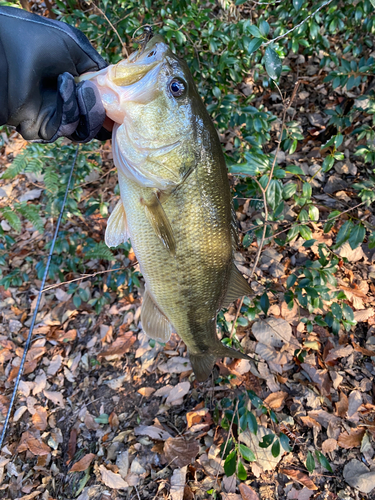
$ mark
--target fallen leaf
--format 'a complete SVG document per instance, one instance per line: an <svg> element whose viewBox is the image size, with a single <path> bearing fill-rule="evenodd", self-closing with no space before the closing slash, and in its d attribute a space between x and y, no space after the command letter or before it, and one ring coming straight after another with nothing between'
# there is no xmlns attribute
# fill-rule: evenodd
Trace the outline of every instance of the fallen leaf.
<svg viewBox="0 0 375 500"><path fill-rule="evenodd" d="M370 471L366 465L356 459L352 459L351 461L346 464L343 470L343 476L345 481L351 486L366 494L370 493L375 487L375 471Z"/></svg>
<svg viewBox="0 0 375 500"><path fill-rule="evenodd" d="M324 454L335 451L337 448L337 440L332 438L328 438L330 439L326 439L322 444L322 450Z"/></svg>
<svg viewBox="0 0 375 500"><path fill-rule="evenodd" d="M35 412L32 416L32 422L34 426L37 430L44 431L47 427L47 409L44 407L40 406L36 406L35 408L34 406Z"/></svg>
<svg viewBox="0 0 375 500"><path fill-rule="evenodd" d="M166 400L166 404L169 405L176 405L182 403L182 398L189 392L190 388L190 383L188 382L182 382L173 387Z"/></svg>
<svg viewBox="0 0 375 500"><path fill-rule="evenodd" d="M60 354L58 354L53 357L51 362L47 369L47 375L49 375L54 376L60 368L62 364L62 358Z"/></svg>
<svg viewBox="0 0 375 500"><path fill-rule="evenodd" d="M339 402L335 403L336 409L336 414L340 417L344 418L348 410L349 405L347 396L342 392L340 394L340 398Z"/></svg>
<svg viewBox="0 0 375 500"><path fill-rule="evenodd" d="M73 458L74 456L76 451L77 435L77 430L76 428L72 428L69 439L68 446L68 453L69 463Z"/></svg>
<svg viewBox="0 0 375 500"><path fill-rule="evenodd" d="M81 472L86 470L90 465L92 461L96 455L92 453L88 453L90 454L87 454L81 459L73 465L69 472L69 473L76 472Z"/></svg>
<svg viewBox="0 0 375 500"><path fill-rule="evenodd" d="M279 392L272 393L268 396L267 397L264 401L270 408L274 410L279 411L283 408L285 399L287 398L288 394L287 392L281 391L277 391Z"/></svg>
<svg viewBox="0 0 375 500"><path fill-rule="evenodd" d="M198 410L189 412L186 414L187 424L188 424L188 428L192 427L193 425L201 423L202 419L204 418L208 411L206 408L205 408Z"/></svg>
<svg viewBox="0 0 375 500"><path fill-rule="evenodd" d="M199 447L198 443L194 440L188 440L183 437L179 437L175 438L170 438L166 440L164 447L164 454L168 462L172 463L176 467L180 468L193 462L199 451Z"/></svg>
<svg viewBox="0 0 375 500"><path fill-rule="evenodd" d="M129 485L120 475L115 473L108 469L103 465L100 465L99 469L101 474L101 479L104 484L109 487L113 489L118 489L127 488Z"/></svg>
<svg viewBox="0 0 375 500"><path fill-rule="evenodd" d="M33 389L32 392L34 396L38 394L44 390L46 386L47 380L46 374L43 370L40 374L35 377L34 382L35 384Z"/></svg>
<svg viewBox="0 0 375 500"><path fill-rule="evenodd" d="M120 359L123 355L129 351L136 340L136 337L132 331L128 331L122 335L118 336L116 340L106 349L102 351L98 354L98 358L104 358L108 360Z"/></svg>
<svg viewBox="0 0 375 500"><path fill-rule="evenodd" d="M301 416L300 418L303 423L307 426L311 428L315 427L320 430L322 425L313 418L309 416Z"/></svg>
<svg viewBox="0 0 375 500"><path fill-rule="evenodd" d="M353 341L352 343L355 351L360 352L365 356L371 356L369 357L375 356L375 351L369 350L371 349L364 348L357 344Z"/></svg>
<svg viewBox="0 0 375 500"><path fill-rule="evenodd" d="M50 447L44 443L44 442L39 439L32 437L27 440L27 446L30 452L37 456L46 455L48 455L51 451Z"/></svg>
<svg viewBox="0 0 375 500"><path fill-rule="evenodd" d="M124 450L126 451L121 452L117 455L116 464L119 470L118 471L122 478L125 480L127 475L128 475L129 469L129 455L128 450Z"/></svg>
<svg viewBox="0 0 375 500"><path fill-rule="evenodd" d="M151 387L144 387L140 389L139 388L138 393L139 393L143 396L147 398L151 396L155 391L155 389Z"/></svg>
<svg viewBox="0 0 375 500"><path fill-rule="evenodd" d="M348 449L361 446L362 439L365 433L365 429L361 427L352 430L349 435L347 432L342 432L338 438L338 445L343 448Z"/></svg>
<svg viewBox="0 0 375 500"><path fill-rule="evenodd" d="M56 331L51 335L47 335L47 339L50 340L54 340L58 342L63 343L71 342L75 340L77 335L77 330L73 329L66 332L64 330L60 330Z"/></svg>
<svg viewBox="0 0 375 500"><path fill-rule="evenodd" d="M184 495L184 491L186 480L187 466L186 466L179 469L175 469L171 477L171 486L170 490L171 500L183 500Z"/></svg>
<svg viewBox="0 0 375 500"><path fill-rule="evenodd" d="M343 346L339 346L330 350L326 358L325 357L325 362L328 363L342 357L348 357L353 351L353 347L349 345L344 347Z"/></svg>
<svg viewBox="0 0 375 500"><path fill-rule="evenodd" d="M348 408L347 413L349 418L353 416L357 411L362 404L362 397L361 393L357 390L355 390L350 393L348 400Z"/></svg>
<svg viewBox="0 0 375 500"><path fill-rule="evenodd" d="M274 347L281 347L285 344L289 344L292 337L292 330L290 324L282 318L273 318L271 317L265 320L260 320L253 324L252 328L252 332L256 339L260 342L266 345Z"/></svg>
<svg viewBox="0 0 375 500"><path fill-rule="evenodd" d="M242 482L239 486L239 488L242 498L242 500L259 500L259 497L257 493L249 486L243 483Z"/></svg>
<svg viewBox="0 0 375 500"><path fill-rule="evenodd" d="M273 456L271 451L272 447L263 448L259 446L259 442L261 442L266 435L273 434L271 430L266 428L263 426L259 426L257 434L255 435L248 430L242 432L239 436L239 440L245 443L246 446L252 450L256 458L256 462L251 463L253 464L257 464L265 471L273 470L277 465L281 459L283 454L281 453L276 457Z"/></svg>
<svg viewBox="0 0 375 500"><path fill-rule="evenodd" d="M173 388L173 386L169 384L166 385L160 388L154 393L154 397L164 397L168 395Z"/></svg>
<svg viewBox="0 0 375 500"><path fill-rule="evenodd" d="M8 409L10 400L6 396L0 395L0 412L5 416L6 416Z"/></svg>
<svg viewBox="0 0 375 500"><path fill-rule="evenodd" d="M164 441L172 437L171 436L167 431L155 426L146 426L142 425L134 429L135 436L136 435L145 435L151 438L151 439L160 440Z"/></svg>
<svg viewBox="0 0 375 500"><path fill-rule="evenodd" d="M317 490L318 488L313 482L308 475L298 470L292 469L288 469L280 468L279 472L286 475L292 479L293 480L303 485L310 490Z"/></svg>
<svg viewBox="0 0 375 500"><path fill-rule="evenodd" d="M46 398L53 402L54 404L58 404L61 408L65 408L64 399L61 393L56 391L48 391L44 390L43 392Z"/></svg>
<svg viewBox="0 0 375 500"><path fill-rule="evenodd" d="M18 408L14 414L13 419L14 422L17 422L27 410L27 408L26 406L22 406Z"/></svg>
<svg viewBox="0 0 375 500"><path fill-rule="evenodd" d="M222 480L222 487L226 493L234 493L236 490L236 475L234 474L228 478L225 474Z"/></svg>
<svg viewBox="0 0 375 500"><path fill-rule="evenodd" d="M368 321L368 319L374 316L375 312L374 308L370 307L372 308L370 308L363 310L355 311L353 315L354 316L354 320L358 322L363 322Z"/></svg>
<svg viewBox="0 0 375 500"><path fill-rule="evenodd" d="M168 359L166 363L162 363L158 365L158 369L163 373L181 373L192 370L192 367L189 359L184 357L179 356L175 356Z"/></svg>

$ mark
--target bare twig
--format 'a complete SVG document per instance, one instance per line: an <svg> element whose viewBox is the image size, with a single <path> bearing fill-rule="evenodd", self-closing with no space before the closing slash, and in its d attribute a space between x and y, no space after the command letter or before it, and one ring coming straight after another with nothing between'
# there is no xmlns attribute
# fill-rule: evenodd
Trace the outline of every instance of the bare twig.
<svg viewBox="0 0 375 500"><path fill-rule="evenodd" d="M138 264L138 260L133 263L128 265L128 266L112 269L96 272L92 274L86 274L80 275L82 276L78 278L53 285L47 287L43 289L43 292L48 291L52 289L57 288L61 286L86 279L94 277L98 275L123 270L129 269L134 266Z"/></svg>
<svg viewBox="0 0 375 500"><path fill-rule="evenodd" d="M311 14L308 16L302 21L291 29L284 33L284 34L280 35L273 39L263 43L262 46L266 46L276 41L285 37L297 29L301 26L308 20L316 14L324 7L330 4L333 0L329 0L324 3Z"/></svg>
<svg viewBox="0 0 375 500"><path fill-rule="evenodd" d="M129 57L129 54L126 47L126 43L124 42L123 41L114 25L113 24L109 19L105 13L95 4L90 1L88 3L92 4L95 9L99 11L102 16L103 16L110 26L115 33L118 38L120 42L124 53L125 53L126 57Z"/></svg>

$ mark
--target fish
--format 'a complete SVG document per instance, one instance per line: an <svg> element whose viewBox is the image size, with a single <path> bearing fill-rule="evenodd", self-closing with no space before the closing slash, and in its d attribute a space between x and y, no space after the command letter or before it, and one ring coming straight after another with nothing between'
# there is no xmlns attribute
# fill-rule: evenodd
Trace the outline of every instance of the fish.
<svg viewBox="0 0 375 500"><path fill-rule="evenodd" d="M127 58L98 72L85 74L82 79L90 79L98 88L107 116L115 122L112 138L113 159L118 172L120 199L108 220L104 242L114 248L129 238L146 284L141 311L141 327L149 337L165 344L174 330L185 343L196 379L200 382L208 379L218 358L225 357L248 360L256 370L254 360L246 354L225 346L217 336L217 313L239 298L251 294L251 288L234 263L234 254L237 244L237 227L232 202L225 160L216 130L196 87L186 62L174 54L160 35L154 35L147 44Z"/></svg>

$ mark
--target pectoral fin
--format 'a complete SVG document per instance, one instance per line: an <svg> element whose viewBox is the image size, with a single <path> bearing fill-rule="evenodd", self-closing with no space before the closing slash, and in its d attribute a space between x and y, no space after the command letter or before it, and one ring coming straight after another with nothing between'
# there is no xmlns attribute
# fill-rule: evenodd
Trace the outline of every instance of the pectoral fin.
<svg viewBox="0 0 375 500"><path fill-rule="evenodd" d="M172 332L172 326L168 319L160 310L151 296L146 289L143 299L141 314L141 320L143 329L146 334L153 339L165 343L169 340Z"/></svg>
<svg viewBox="0 0 375 500"><path fill-rule="evenodd" d="M127 241L129 237L126 215L121 199L120 199L108 220L105 235L105 242L108 247L116 247L121 244Z"/></svg>
<svg viewBox="0 0 375 500"><path fill-rule="evenodd" d="M161 203L156 194L157 193L153 193L148 200L142 200L143 205L144 205L147 217L155 232L164 245L169 251L173 255L175 255L176 244L172 228Z"/></svg>
<svg viewBox="0 0 375 500"><path fill-rule="evenodd" d="M241 273L233 263L228 289L225 298L223 302L222 307L228 307L229 305L240 297L252 294L252 291L248 283Z"/></svg>

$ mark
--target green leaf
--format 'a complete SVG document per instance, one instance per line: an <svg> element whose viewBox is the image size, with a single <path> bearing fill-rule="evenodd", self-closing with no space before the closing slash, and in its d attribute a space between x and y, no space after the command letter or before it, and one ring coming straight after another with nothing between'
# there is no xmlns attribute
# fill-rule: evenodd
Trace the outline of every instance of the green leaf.
<svg viewBox="0 0 375 500"><path fill-rule="evenodd" d="M278 80L281 74L282 68L282 63L280 58L274 49L267 47L264 58L265 64L265 68L269 77L273 80Z"/></svg>
<svg viewBox="0 0 375 500"><path fill-rule="evenodd" d="M256 418L254 415L250 410L247 414L247 424L250 431L251 432L256 435L257 434L258 426Z"/></svg>
<svg viewBox="0 0 375 500"><path fill-rule="evenodd" d="M247 478L247 473L244 466L241 461L242 460L239 460L237 470L237 476L240 481L245 481Z"/></svg>
<svg viewBox="0 0 375 500"><path fill-rule="evenodd" d="M265 37L267 37L269 33L270 29L270 27L267 21L263 20L261 20L259 24L259 29L261 34Z"/></svg>
<svg viewBox="0 0 375 500"><path fill-rule="evenodd" d="M295 283L297 280L297 276L295 274L291 274L287 279L287 288L291 288Z"/></svg>
<svg viewBox="0 0 375 500"><path fill-rule="evenodd" d="M309 451L307 456L306 465L307 470L311 473L315 470L315 460L313 454Z"/></svg>
<svg viewBox="0 0 375 500"><path fill-rule="evenodd" d="M350 246L353 250L359 246L363 241L366 233L366 231L363 225L361 224L357 224L352 230L348 241L350 245Z"/></svg>
<svg viewBox="0 0 375 500"><path fill-rule="evenodd" d="M312 238L312 233L309 227L305 225L301 225L299 228L299 232L303 239L307 240L311 240Z"/></svg>
<svg viewBox="0 0 375 500"><path fill-rule="evenodd" d="M109 420L109 415L104 413L99 416L100 417L94 418L94 419L96 423L103 424L108 424Z"/></svg>
<svg viewBox="0 0 375 500"><path fill-rule="evenodd" d="M282 446L285 451L289 452L292 450L289 443L289 439L284 433L280 433L279 437L280 441L280 442Z"/></svg>
<svg viewBox="0 0 375 500"><path fill-rule="evenodd" d="M317 222L319 219L319 209L313 205L311 203L309 206L309 216L310 220Z"/></svg>
<svg viewBox="0 0 375 500"><path fill-rule="evenodd" d="M256 457L252 450L243 444L239 444L239 451L242 457L249 462L256 461Z"/></svg>
<svg viewBox="0 0 375 500"><path fill-rule="evenodd" d="M259 442L259 446L262 448L266 448L270 446L274 440L275 436L274 434L266 434L265 436L264 434L262 441Z"/></svg>
<svg viewBox="0 0 375 500"><path fill-rule="evenodd" d="M279 204L282 199L282 186L280 181L275 179L272 179L267 190L266 195L267 201L272 210L274 210Z"/></svg>
<svg viewBox="0 0 375 500"><path fill-rule="evenodd" d="M0 210L0 214L9 224L16 232L20 232L22 227L21 221L17 214L9 207L5 207L1 209Z"/></svg>
<svg viewBox="0 0 375 500"><path fill-rule="evenodd" d="M315 239L310 239L312 240L305 241L302 246L306 248L309 248L313 246L316 241Z"/></svg>
<svg viewBox="0 0 375 500"><path fill-rule="evenodd" d="M350 234L351 231L353 227L353 223L349 220L348 219L341 227L339 231L336 239L336 243L333 248L337 248L340 246L349 238Z"/></svg>
<svg viewBox="0 0 375 500"><path fill-rule="evenodd" d="M303 185L303 187L302 196L307 199L310 199L312 194L312 188L310 183L306 182Z"/></svg>
<svg viewBox="0 0 375 500"><path fill-rule="evenodd" d="M333 472L330 464L326 457L318 450L316 450L315 453L316 456L320 465L330 472Z"/></svg>
<svg viewBox="0 0 375 500"><path fill-rule="evenodd" d="M293 6L297 12L300 10L304 2L304 0L293 0Z"/></svg>
<svg viewBox="0 0 375 500"><path fill-rule="evenodd" d="M280 443L279 439L275 439L277 440L273 443L271 450L272 455L276 458L277 457L280 455Z"/></svg>
<svg viewBox="0 0 375 500"><path fill-rule="evenodd" d="M292 174L305 176L305 174L301 168L301 167L294 165L288 165L286 168L286 172Z"/></svg>
<svg viewBox="0 0 375 500"><path fill-rule="evenodd" d="M289 183L283 186L283 196L284 200L286 200L290 198L297 190L297 185L294 183Z"/></svg>
<svg viewBox="0 0 375 500"><path fill-rule="evenodd" d="M225 460L224 465L224 470L227 477L228 477L232 476L235 472L236 471L237 451L233 450L227 457Z"/></svg>
<svg viewBox="0 0 375 500"><path fill-rule="evenodd" d="M256 51L262 44L263 42L264 41L260 38L253 38L249 44L247 48L249 55Z"/></svg>
<svg viewBox="0 0 375 500"><path fill-rule="evenodd" d="M371 249L375 248L375 231L374 231L370 234L368 243L369 249ZM375 3L375 0L374 1Z"/></svg>
<svg viewBox="0 0 375 500"><path fill-rule="evenodd" d="M342 319L342 310L338 303L333 302L331 306L331 311L334 317L339 321Z"/></svg>
<svg viewBox="0 0 375 500"><path fill-rule="evenodd" d="M252 35L257 38L263 38L263 37L260 31L257 26L253 25L250 25L248 29L248 30L250 33Z"/></svg>
<svg viewBox="0 0 375 500"><path fill-rule="evenodd" d="M354 320L354 314L352 308L345 303L343 303L342 306L343 314L346 319L347 320L351 322L355 321Z"/></svg>
<svg viewBox="0 0 375 500"><path fill-rule="evenodd" d="M270 305L268 296L266 292L264 292L260 299L260 306L263 312L267 315L268 310Z"/></svg>

